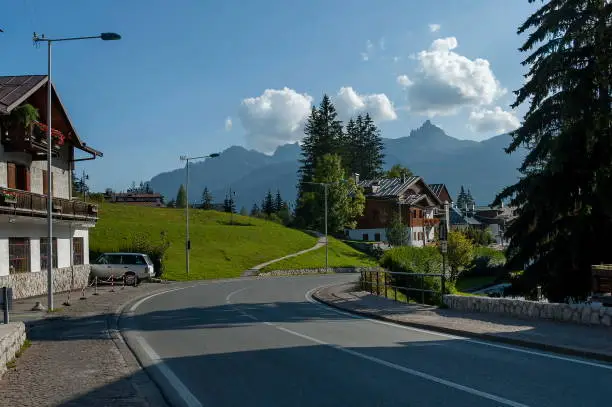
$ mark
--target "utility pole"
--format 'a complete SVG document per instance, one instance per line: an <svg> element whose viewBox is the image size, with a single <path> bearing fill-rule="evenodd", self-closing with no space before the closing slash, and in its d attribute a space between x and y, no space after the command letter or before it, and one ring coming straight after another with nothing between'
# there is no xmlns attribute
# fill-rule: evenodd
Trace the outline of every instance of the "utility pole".
<svg viewBox="0 0 612 407"><path fill-rule="evenodd" d="M329 271L328 262L328 228L327 230L328 224L328 185L326 182L324 185L325 205L325 258L325 268L327 273Z"/></svg>

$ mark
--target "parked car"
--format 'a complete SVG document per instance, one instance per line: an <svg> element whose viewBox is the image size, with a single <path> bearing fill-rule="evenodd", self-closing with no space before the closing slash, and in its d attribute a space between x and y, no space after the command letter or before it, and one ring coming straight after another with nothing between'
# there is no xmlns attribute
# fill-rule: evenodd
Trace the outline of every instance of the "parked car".
<svg viewBox="0 0 612 407"><path fill-rule="evenodd" d="M139 281L149 279L155 275L154 269L154 265L148 255L140 253L104 253L91 264L91 274L101 279L107 279L112 277L115 279L134 279L134 285Z"/></svg>

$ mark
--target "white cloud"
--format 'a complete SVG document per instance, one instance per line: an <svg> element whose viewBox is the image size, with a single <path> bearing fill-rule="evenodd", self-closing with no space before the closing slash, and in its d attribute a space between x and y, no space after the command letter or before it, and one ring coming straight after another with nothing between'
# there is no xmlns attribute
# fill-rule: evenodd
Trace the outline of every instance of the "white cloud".
<svg viewBox="0 0 612 407"><path fill-rule="evenodd" d="M416 55L418 67L416 73L410 77L414 83L409 89L410 110L422 114L431 116L455 114L461 107L468 106L476 107L489 105L507 92L495 77L487 60L479 58L472 60L453 51L458 45L457 39L453 37L435 39L428 50L423 50Z"/></svg>
<svg viewBox="0 0 612 407"><path fill-rule="evenodd" d="M374 94L360 95L351 87L342 87L337 94L334 100L338 112L341 119L346 121L351 117L361 113L368 113L376 122L389 121L397 119L397 115L393 104L385 94Z"/></svg>
<svg viewBox="0 0 612 407"><path fill-rule="evenodd" d="M360 53L361 57L363 61L368 61L370 58L374 50L374 46L372 42L373 41L367 40L366 43L366 51Z"/></svg>
<svg viewBox="0 0 612 407"><path fill-rule="evenodd" d="M227 117L225 121L225 130L227 131L231 131L232 127L233 127L233 123L231 117Z"/></svg>
<svg viewBox="0 0 612 407"><path fill-rule="evenodd" d="M393 59L394 62L398 62L400 59L400 57L398 56L394 56Z"/></svg>
<svg viewBox="0 0 612 407"><path fill-rule="evenodd" d="M362 52L361 55L363 61L367 61L369 60L369 56L368 53L364 52Z"/></svg>
<svg viewBox="0 0 612 407"><path fill-rule="evenodd" d="M493 110L477 109L470 113L468 127L473 131L483 133L494 133L499 134L508 132L514 130L520 126L520 120L511 112L505 111L497 105Z"/></svg>
<svg viewBox="0 0 612 407"><path fill-rule="evenodd" d="M413 83L409 78L407 75L400 75L398 76L397 76L396 80L398 84L405 88L411 86Z"/></svg>
<svg viewBox="0 0 612 407"><path fill-rule="evenodd" d="M267 153L274 151L277 146L302 140L304 122L311 110L313 98L305 93L299 93L292 89L286 87L280 90L266 89L261 96L243 99L238 114L242 125L245 129L247 144L251 147Z"/></svg>
<svg viewBox="0 0 612 407"><path fill-rule="evenodd" d="M439 31L441 27L441 25L439 24L430 24L428 25L430 32L434 33Z"/></svg>

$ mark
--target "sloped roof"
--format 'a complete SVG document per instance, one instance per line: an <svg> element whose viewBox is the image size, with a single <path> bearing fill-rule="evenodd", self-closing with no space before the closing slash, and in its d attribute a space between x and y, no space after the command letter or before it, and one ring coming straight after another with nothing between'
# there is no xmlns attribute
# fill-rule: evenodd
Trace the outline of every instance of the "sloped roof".
<svg viewBox="0 0 612 407"><path fill-rule="evenodd" d="M396 197L405 191L410 186L420 179L420 177L412 176L404 179L400 178L382 178L370 180L363 180L359 182L359 186L365 188L377 185L378 187L376 191L366 193L367 196L380 197Z"/></svg>
<svg viewBox="0 0 612 407"><path fill-rule="evenodd" d="M445 186L445 184L428 184L428 185L432 191L433 192L438 196L439 196Z"/></svg>
<svg viewBox="0 0 612 407"><path fill-rule="evenodd" d="M0 76L0 114L6 114L16 107L46 83L47 78L46 75L25 75L21 76Z"/></svg>

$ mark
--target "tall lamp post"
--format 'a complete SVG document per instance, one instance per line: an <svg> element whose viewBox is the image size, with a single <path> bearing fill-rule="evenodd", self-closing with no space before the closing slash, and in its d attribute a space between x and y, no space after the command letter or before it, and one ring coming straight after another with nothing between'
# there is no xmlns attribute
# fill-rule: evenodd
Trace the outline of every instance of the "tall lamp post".
<svg viewBox="0 0 612 407"><path fill-rule="evenodd" d="M100 39L105 41L122 39L120 35L115 33L102 33L95 36L77 37L55 38L47 38L43 35L39 36L34 32L33 37L34 43L47 42L48 46L48 61L47 102L47 176L46 180L48 193L47 200L47 219L48 223L47 250L47 287L48 311L54 310L53 297L52 260L52 252L53 248L52 241L52 235L53 231L52 224L52 200L53 195L52 182L52 84L51 80L52 54L52 42L58 42L96 39Z"/></svg>
<svg viewBox="0 0 612 407"><path fill-rule="evenodd" d="M214 153L209 155L193 157L189 157L185 155L180 156L180 161L186 161L186 177L185 188L186 200L185 213L186 221L185 244L185 256L186 272L189 276L190 268L190 250L191 248L189 230L189 167L189 162L193 160L218 157L220 155L218 153Z"/></svg>

